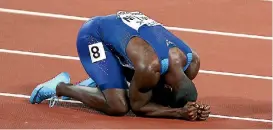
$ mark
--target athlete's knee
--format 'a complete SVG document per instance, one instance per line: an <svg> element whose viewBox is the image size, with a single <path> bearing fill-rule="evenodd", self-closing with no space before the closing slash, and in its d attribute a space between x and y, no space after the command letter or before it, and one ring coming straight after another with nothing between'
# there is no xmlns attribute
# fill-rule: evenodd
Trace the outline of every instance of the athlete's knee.
<svg viewBox="0 0 273 130"><path fill-rule="evenodd" d="M129 109L127 103L123 103L123 101L115 100L117 101L112 100L114 101L107 102L109 106L109 108L108 115L115 116L123 116L128 113Z"/></svg>
<svg viewBox="0 0 273 130"><path fill-rule="evenodd" d="M108 90L104 90L103 92L106 99L106 102L108 106L108 109L107 114L113 116L122 116L128 113L129 109L128 102L127 93L126 89L106 89Z"/></svg>

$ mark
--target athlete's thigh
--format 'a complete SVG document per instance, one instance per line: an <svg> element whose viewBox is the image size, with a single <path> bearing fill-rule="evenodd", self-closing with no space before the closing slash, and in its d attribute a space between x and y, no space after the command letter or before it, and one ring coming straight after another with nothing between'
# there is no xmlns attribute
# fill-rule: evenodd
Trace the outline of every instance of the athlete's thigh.
<svg viewBox="0 0 273 130"><path fill-rule="evenodd" d="M123 74L122 75L122 70L119 63L118 63L116 59L110 51L106 48L102 46L102 47L96 47L99 49L94 49L93 47L97 45L100 46L101 43L92 44L95 45L88 48L88 46L86 46L87 50L83 48L78 49L80 59L83 66L88 75L93 79L102 91L106 89L114 88L121 89L127 89L127 86L125 78ZM105 55L105 59L100 60L96 62L96 55ZM94 50L102 49L104 48L106 50L100 50L97 52ZM84 53L86 52L84 51L89 51L89 48L90 48L90 55L87 53L89 52ZM91 58L92 57L91 55L95 55L93 57L93 62ZM92 50L92 49L93 49L93 53ZM106 53L104 54L101 53Z"/></svg>
<svg viewBox="0 0 273 130"><path fill-rule="evenodd" d="M97 30L97 26L92 23L86 27L87 28L82 27L78 35L77 42L77 48L79 57L84 69L87 73L96 83L99 87L99 89L103 91L107 89L127 89L127 84L125 78L125 76L123 75L121 66L117 59L112 53L109 49L100 39L96 34L97 33L84 33L89 31L84 30L87 29L91 31L93 30L95 31Z"/></svg>

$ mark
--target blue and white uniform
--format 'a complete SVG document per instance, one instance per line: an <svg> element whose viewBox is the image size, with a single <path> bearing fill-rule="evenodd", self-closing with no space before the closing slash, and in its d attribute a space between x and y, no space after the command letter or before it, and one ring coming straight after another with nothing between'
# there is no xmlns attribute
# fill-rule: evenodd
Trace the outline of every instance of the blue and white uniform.
<svg viewBox="0 0 273 130"><path fill-rule="evenodd" d="M143 14L139 12L128 12L120 11L116 14L105 16L100 16L94 17L89 20L83 24L79 31L77 39L77 48L79 57L82 64L84 68L87 73L96 83L100 87L101 91L109 88L114 88L127 89L127 84L124 75L122 71L122 65L127 67L134 68L131 62L126 53L126 48L131 38L138 37L144 40L153 48L157 55L160 61L161 65L161 74L163 74L167 71L168 67L168 52L170 48L175 47L180 48L183 53L187 56L187 65L183 68L185 71L191 62L192 58L192 52L189 46L166 29L159 23L151 19Z"/></svg>

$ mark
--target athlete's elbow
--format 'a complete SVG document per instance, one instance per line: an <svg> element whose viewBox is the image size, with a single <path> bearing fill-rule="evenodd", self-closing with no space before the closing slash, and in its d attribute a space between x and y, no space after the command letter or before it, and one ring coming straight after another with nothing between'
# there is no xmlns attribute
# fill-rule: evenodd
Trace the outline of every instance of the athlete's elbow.
<svg viewBox="0 0 273 130"><path fill-rule="evenodd" d="M133 113L137 116L141 116L145 115L145 113L142 109L143 106L140 105L136 103L131 103L131 109Z"/></svg>
<svg viewBox="0 0 273 130"><path fill-rule="evenodd" d="M140 108L142 107L132 107L132 112L137 116L142 116L142 117L146 115L146 113Z"/></svg>
<svg viewBox="0 0 273 130"><path fill-rule="evenodd" d="M141 106L136 103L135 103L131 101L130 105L131 103L131 108L133 112L137 112L140 111Z"/></svg>

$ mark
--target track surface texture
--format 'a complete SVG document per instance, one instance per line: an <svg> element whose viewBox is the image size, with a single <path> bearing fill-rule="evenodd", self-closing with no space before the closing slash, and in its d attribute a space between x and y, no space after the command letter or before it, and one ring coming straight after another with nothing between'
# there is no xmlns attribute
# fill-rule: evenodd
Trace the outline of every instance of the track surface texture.
<svg viewBox="0 0 273 130"><path fill-rule="evenodd" d="M0 105L0 128L49 128L53 129L60 128L100 128L111 129L115 128L134 129L148 128L159 129L179 129L186 128L209 129L272 129L272 1L252 0L207 0L203 1L183 0L140 0L136 1L130 0L100 0L96 1L86 0L48 0L44 1L28 0L0 0L0 61L1 65L0 72ZM78 30L84 21L78 18L89 18L94 16L112 14L119 10L132 11L140 11L168 27L172 32L190 45L201 56L201 72L194 81L199 91L199 102L211 104L212 116L205 122L191 122L179 120L139 118L131 115L123 117L108 117L88 108L77 102L61 103L50 109L47 102L39 105L33 105L28 102L28 98L35 86L51 78L62 71L69 72L74 83L87 77L77 58L76 47L75 43ZM25 13L18 14L19 10L53 14L48 16L29 15ZM54 14L77 16L77 18L64 19L59 17L53 18ZM2 9L9 9L16 10L12 13ZM48 54L46 57L40 53Z"/></svg>

